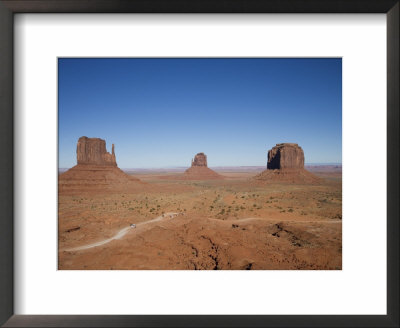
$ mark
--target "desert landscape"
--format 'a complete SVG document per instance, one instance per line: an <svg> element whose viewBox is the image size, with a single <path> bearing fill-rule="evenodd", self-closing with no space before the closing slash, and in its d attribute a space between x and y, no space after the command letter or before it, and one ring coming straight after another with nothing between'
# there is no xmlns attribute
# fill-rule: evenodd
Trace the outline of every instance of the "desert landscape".
<svg viewBox="0 0 400 328"><path fill-rule="evenodd" d="M342 270L342 62L341 58L97 58L58 58L58 270Z"/></svg>
<svg viewBox="0 0 400 328"><path fill-rule="evenodd" d="M118 166L113 144L111 153L107 153L105 139L80 137L77 144L77 165L68 170L60 170L59 178L58 217L58 269L63 270L300 270L342 270L342 165L319 165L305 166L305 155L301 147L294 143L280 143L265 152L266 166L252 166L240 167L230 166L215 168L208 167L207 155L201 151L193 157L187 168L133 170L121 170Z"/></svg>

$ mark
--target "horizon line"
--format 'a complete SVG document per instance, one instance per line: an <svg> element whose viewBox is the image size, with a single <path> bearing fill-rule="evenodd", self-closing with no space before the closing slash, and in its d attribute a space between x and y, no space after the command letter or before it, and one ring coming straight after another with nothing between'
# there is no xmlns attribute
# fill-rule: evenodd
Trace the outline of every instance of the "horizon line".
<svg viewBox="0 0 400 328"><path fill-rule="evenodd" d="M188 168L191 166L174 166L154 167L119 167L118 165L116 166L123 170L142 169L164 169L183 168ZM232 167L230 168L250 167L254 167L252 168L259 167L265 167L268 165L266 164L264 165L226 165L210 166L207 167L211 168L227 168ZM325 165L329 165L333 166L342 165L342 163L340 162L318 162L314 163L310 162L312 163L306 163L304 164L305 166L316 165L320 166ZM69 169L73 167L73 166L69 167L60 167L57 169ZM77 165L76 163L74 166Z"/></svg>

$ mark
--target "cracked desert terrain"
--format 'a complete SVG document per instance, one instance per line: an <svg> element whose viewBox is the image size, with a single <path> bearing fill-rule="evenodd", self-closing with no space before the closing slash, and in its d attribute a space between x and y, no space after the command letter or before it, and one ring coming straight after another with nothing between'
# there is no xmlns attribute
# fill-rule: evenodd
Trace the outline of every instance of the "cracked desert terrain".
<svg viewBox="0 0 400 328"><path fill-rule="evenodd" d="M320 179L315 184L309 184L260 181L254 178L263 169L216 170L224 179L197 180L181 179L182 173L164 171L129 172L133 182L113 188L59 188L59 219L58 230L59 248L58 267L62 270L240 270L340 270L342 266L342 200L341 167L329 166L315 166L306 168ZM136 223L136 229L129 226Z"/></svg>

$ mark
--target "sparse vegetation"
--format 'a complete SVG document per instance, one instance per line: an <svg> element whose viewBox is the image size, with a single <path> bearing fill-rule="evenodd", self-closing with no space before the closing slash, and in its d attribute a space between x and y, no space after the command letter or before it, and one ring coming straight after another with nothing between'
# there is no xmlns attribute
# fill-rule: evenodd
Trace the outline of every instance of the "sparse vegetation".
<svg viewBox="0 0 400 328"><path fill-rule="evenodd" d="M201 258L205 252L207 260L201 259L205 263L212 260L207 254L214 256L214 251L223 245L218 238L225 238L224 221L228 226L232 224L240 225L239 229L231 229L235 234L235 238L225 240L225 249L229 250L234 240L244 247L251 241L264 256L259 258L268 258L270 253L264 249L275 244L275 238L280 250L288 243L292 252L305 247L313 250L335 244L335 254L340 254L338 250L341 243L341 235L337 234L326 239L318 239L319 244L311 246L307 244L309 235L315 239L314 228L322 237L326 232L322 225L325 220L330 221L330 229L337 226L335 221L341 220L341 188L339 184L311 186L306 185L294 187L288 184L251 186L245 184L242 179L237 183L233 180L218 182L167 182L154 179L149 181L145 191L97 194L87 197L60 195L59 200L60 234L59 238L60 248L74 243L85 244L86 237L90 241L109 237L115 232L133 223L137 224L148 221L170 212L181 213L179 217L173 220L167 220L161 224L154 224L161 232L163 237L156 240L146 240L147 245L154 245L162 241L174 247L166 246L167 250L153 252L153 258L156 253L158 258L164 260L173 256L170 250L176 250L194 259ZM313 222L301 236L307 241L300 240L296 229L300 229L302 222ZM277 222L283 222L282 229L287 230L279 233L280 237L272 236L276 231L271 227ZM135 250L143 244L143 238L129 239ZM198 236L202 235L209 236L215 245L213 250L209 241ZM81 226L80 230L63 233L75 226ZM190 248L191 243L200 251L198 253ZM211 246L205 251L198 248ZM150 228L147 238L152 237ZM170 191L172 187L176 188L174 193ZM211 219L218 219L218 225ZM185 263L184 259L179 259L180 263ZM258 244L259 240L263 240L262 244ZM112 265L115 270L119 266ZM190 239L184 239L190 234Z"/></svg>

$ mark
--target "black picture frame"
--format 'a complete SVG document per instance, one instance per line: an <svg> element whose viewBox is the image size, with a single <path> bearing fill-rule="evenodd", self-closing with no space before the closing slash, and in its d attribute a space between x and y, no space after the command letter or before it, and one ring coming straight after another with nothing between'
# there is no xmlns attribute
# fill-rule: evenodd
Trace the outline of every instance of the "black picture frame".
<svg viewBox="0 0 400 328"><path fill-rule="evenodd" d="M0 0L0 195L0 323L6 327L152 327L161 326L194 327L204 326L257 327L399 327L399 163L400 138L399 131L399 16L400 7L399 0L166 0L30 0L25 1L13 0ZM208 316L196 315L192 316L182 315L116 315L14 315L13 280L13 197L14 155L13 134L13 22L15 13L385 13L387 17L387 315L257 315L245 316L216 315Z"/></svg>

